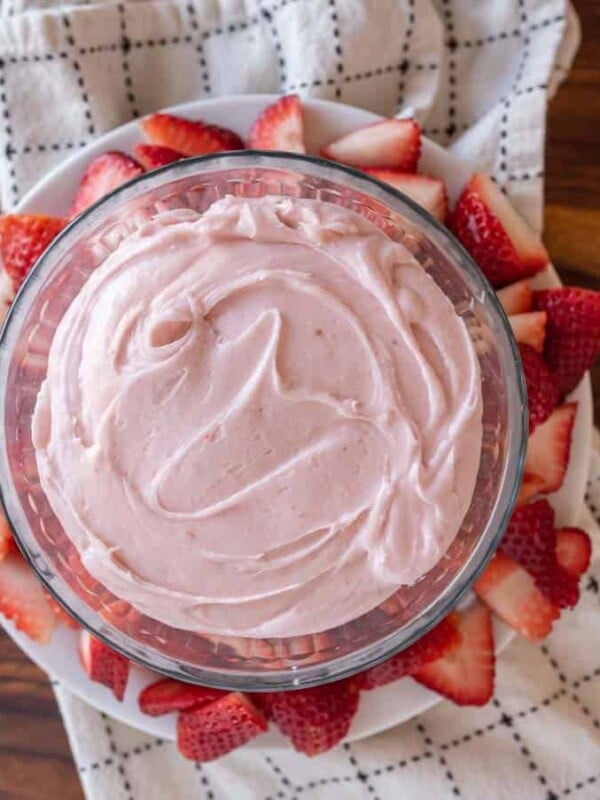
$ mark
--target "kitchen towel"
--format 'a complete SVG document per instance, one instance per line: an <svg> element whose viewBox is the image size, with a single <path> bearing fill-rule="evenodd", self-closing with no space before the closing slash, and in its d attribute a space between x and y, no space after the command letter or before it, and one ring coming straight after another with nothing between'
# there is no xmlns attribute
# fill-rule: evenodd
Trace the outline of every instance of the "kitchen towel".
<svg viewBox="0 0 600 800"><path fill-rule="evenodd" d="M295 92L363 106L381 114L417 115L426 134L492 175L534 227L541 229L546 103L568 71L579 40L578 20L566 0L167 0L81 0L64 5L48 0L1 0L0 13L0 205L11 209L35 182L62 159L107 130L159 108L192 99L241 92ZM396 798L520 798L597 800L600 795L600 563L585 577L582 604L559 623L551 638L540 648L518 639L498 660L496 699L483 709L459 709L445 702L407 724L312 760L291 751L241 750L212 764L198 765L181 760L172 744L153 739L99 714L59 685L56 692L88 800L189 800L224 800ZM585 525L594 530L593 511L600 508L600 455L592 461Z"/></svg>

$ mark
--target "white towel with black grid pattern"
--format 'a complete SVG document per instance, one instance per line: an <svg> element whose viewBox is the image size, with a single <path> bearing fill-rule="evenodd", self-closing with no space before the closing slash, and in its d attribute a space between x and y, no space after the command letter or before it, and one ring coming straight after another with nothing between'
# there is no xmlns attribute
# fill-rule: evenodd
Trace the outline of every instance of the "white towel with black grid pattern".
<svg viewBox="0 0 600 800"><path fill-rule="evenodd" d="M52 166L99 134L135 117L178 102L225 93L294 91L362 106L383 114L416 114L427 134L492 174L532 224L541 228L546 104L569 68L579 39L577 20L566 0L165 0L81 0L62 5L52 0L2 0L0 7L0 173L0 204L7 210ZM460 709L443 702L419 718L390 731L311 760L291 751L240 750L217 762L200 766L182 760L172 745L158 741L104 717L58 685L56 692L88 800L173 800L361 799L465 797L598 800L600 789L600 564L596 563L585 580L581 605L560 622L546 645L537 648L519 639L499 658L496 699L483 709ZM589 509L600 508L600 456L595 455L590 470ZM583 524L598 531L588 509Z"/></svg>

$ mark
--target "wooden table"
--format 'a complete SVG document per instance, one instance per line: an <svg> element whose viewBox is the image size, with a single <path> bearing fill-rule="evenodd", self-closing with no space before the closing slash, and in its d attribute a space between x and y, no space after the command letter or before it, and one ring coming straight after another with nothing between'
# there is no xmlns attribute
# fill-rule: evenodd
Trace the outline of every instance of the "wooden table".
<svg viewBox="0 0 600 800"><path fill-rule="evenodd" d="M552 103L549 122L547 157L545 239L553 259L565 282L600 288L600 106L597 101L600 82L600 3L596 0L579 0L575 3L583 25L583 42L572 73ZM0 800L80 800L83 796L51 688L45 675L31 663L4 634L0 633ZM600 423L600 366L594 372L595 400L595 420Z"/></svg>

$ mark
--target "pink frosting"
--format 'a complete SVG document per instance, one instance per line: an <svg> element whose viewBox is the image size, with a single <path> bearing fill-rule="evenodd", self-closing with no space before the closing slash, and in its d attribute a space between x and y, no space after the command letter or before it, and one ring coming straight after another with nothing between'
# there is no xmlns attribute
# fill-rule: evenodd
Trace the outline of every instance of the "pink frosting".
<svg viewBox="0 0 600 800"><path fill-rule="evenodd" d="M202 217L188 211L165 212L123 242L90 277L59 324L51 347L47 378L39 392L32 430L42 487L89 572L119 596L156 619L181 628L223 635L284 636L310 633L346 622L373 608L403 584L412 584L436 564L455 536L470 503L479 463L481 442L481 388L477 358L466 328L445 296L407 250L352 211L325 202L268 198L249 200L230 197L214 204Z"/></svg>

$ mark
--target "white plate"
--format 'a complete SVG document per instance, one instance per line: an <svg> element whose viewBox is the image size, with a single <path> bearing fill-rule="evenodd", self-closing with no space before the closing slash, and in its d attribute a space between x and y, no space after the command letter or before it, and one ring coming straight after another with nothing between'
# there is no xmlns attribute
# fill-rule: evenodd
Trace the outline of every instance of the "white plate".
<svg viewBox="0 0 600 800"><path fill-rule="evenodd" d="M175 716L153 718L139 712L137 700L141 688L154 679L153 674L134 665L124 701L120 704L106 688L89 680L79 663L76 650L77 633L62 627L58 628L49 645L41 646L30 641L0 615L0 622L23 651L46 672L60 680L63 685L103 712L149 734L168 739L175 739ZM77 153L40 181L20 203L17 211L56 214L66 214L83 170L92 157L111 149L130 151L141 139L137 123L132 122L105 135ZM364 694L348 737L349 741L361 739L414 717L439 701L439 697L408 678ZM591 439L592 410L590 381L587 376L574 394L579 404L568 471L562 490L551 498L560 524L576 524L584 494ZM341 104L317 100L305 100L304 104L309 151L314 152L336 137L379 118L370 112ZM174 107L172 112L191 118L199 118L231 128L244 136L263 107L274 100L275 96L257 95L219 98L194 102ZM470 176L471 168L432 142L425 140L419 170L444 179L452 203ZM257 747L289 746L276 731L270 731L250 744ZM496 643L498 653L510 642L514 634L502 623L495 623ZM542 279L545 285L555 285L558 281L553 271Z"/></svg>

